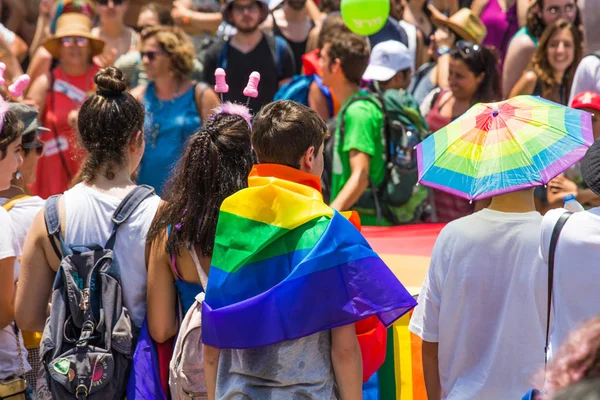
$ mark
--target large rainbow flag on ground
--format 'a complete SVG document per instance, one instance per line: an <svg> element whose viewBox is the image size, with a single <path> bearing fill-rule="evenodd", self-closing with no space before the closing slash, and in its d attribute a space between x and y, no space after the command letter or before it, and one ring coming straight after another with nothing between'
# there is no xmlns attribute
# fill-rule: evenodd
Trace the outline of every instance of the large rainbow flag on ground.
<svg viewBox="0 0 600 400"><path fill-rule="evenodd" d="M413 308L417 303L349 220L323 203L319 178L285 166L266 164L255 166L250 176L248 188L240 191L225 200L221 206L215 241L210 278L203 307L203 343L219 348L255 348L310 335L318 332L353 323L374 315L387 327Z"/></svg>

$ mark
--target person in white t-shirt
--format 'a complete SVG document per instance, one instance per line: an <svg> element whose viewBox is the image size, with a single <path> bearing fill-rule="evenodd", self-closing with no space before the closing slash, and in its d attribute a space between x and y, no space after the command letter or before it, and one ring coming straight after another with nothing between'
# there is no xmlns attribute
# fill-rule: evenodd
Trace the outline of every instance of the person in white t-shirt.
<svg viewBox="0 0 600 400"><path fill-rule="evenodd" d="M20 253L20 247L14 231L12 222L6 210L0 207L0 344L0 381L17 376L22 376L31 369L26 359L27 353L23 345L22 338L14 323L15 316L14 297L17 275L15 270L17 265L16 258ZM14 112L8 111L4 112L0 111L0 190L10 189L11 179L23 162L21 154L21 137L23 126ZM1 98L0 102L5 102Z"/></svg>
<svg viewBox="0 0 600 400"><path fill-rule="evenodd" d="M80 173L83 181L64 193L58 203L60 219L61 234L67 244L96 243L106 243L112 231L113 225L111 218L124 197L136 187L130 176L139 165L145 146L143 129L145 112L143 106L127 92L127 82L122 72L113 66L99 70L94 79L98 90L81 107L78 118L78 136L88 155ZM16 315L18 324L25 330L38 331L44 329L47 313L47 304L61 259L53 249L44 221L44 212L40 211L34 220L25 242L22 260L22 265L16 300ZM146 198L135 210L119 230L114 249L119 261L124 305L128 310L135 327L141 328L146 312L147 260L150 248L146 246L146 235L159 205L160 198L155 195Z"/></svg>
<svg viewBox="0 0 600 400"><path fill-rule="evenodd" d="M553 317L550 338L551 347L555 352L566 338L571 330L575 329L582 322L599 314L600 292L598 288L600 280L600 265L598 254L600 247L600 207L595 207L586 211L573 214L562 229L557 245L555 253L552 305L553 311ZM581 174L585 183L594 194L600 197L600 141L597 140L590 148L581 163ZM550 241L554 227L559 218L567 210L560 208L549 211L543 218L541 232L540 252L544 262L548 262Z"/></svg>
<svg viewBox="0 0 600 400"><path fill-rule="evenodd" d="M539 233L542 216L535 209L533 188L493 197L489 207L469 216L451 222L440 233L433 250L430 267L408 329L423 339L423 365L427 391L429 399L445 399L460 400L471 399L502 400L519 398L532 387L532 378L544 362L545 322L547 287L546 271L538 257Z"/></svg>
<svg viewBox="0 0 600 400"><path fill-rule="evenodd" d="M18 171L18 178L13 178L9 190L0 190L0 206L8 211L12 222L16 239L22 252L27 233L36 215L44 205L44 200L36 196L29 196L25 194L26 186L35 182L37 161L44 151L44 143L38 140L39 132L45 129L38 125L38 110L33 107L18 103L9 103L9 109L15 113L20 121L25 125L22 135L21 152L23 161ZM23 332L23 342L27 350L27 360L33 369L25 375L27 381L32 388L36 389L37 372L40 366L39 348L41 333ZM18 279L20 264L17 259L15 263L14 278ZM21 251L16 258L21 257Z"/></svg>
<svg viewBox="0 0 600 400"><path fill-rule="evenodd" d="M592 54L588 55L581 60L578 65L574 76L569 99L569 104L571 105L576 95L580 93L588 91L600 93L600 52L599 55Z"/></svg>

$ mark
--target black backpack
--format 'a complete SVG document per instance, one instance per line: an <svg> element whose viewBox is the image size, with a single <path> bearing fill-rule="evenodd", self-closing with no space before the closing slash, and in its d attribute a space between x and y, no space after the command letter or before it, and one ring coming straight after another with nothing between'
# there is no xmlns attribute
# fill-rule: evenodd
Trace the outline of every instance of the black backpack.
<svg viewBox="0 0 600 400"><path fill-rule="evenodd" d="M339 146L343 147L345 132L345 112L352 103L359 101L368 101L376 105L384 116L383 132L385 159L385 175L382 183L377 186L369 179L369 187L354 205L353 208L360 209L375 210L378 221L386 220L395 225L401 224L391 207L400 207L409 201L413 194L414 188L418 181L418 174L416 156L414 148L422 139L421 134L411 127L400 122L396 115L386 110L383 98L375 92L368 95L356 96L339 112L340 124L339 135ZM324 172L321 180L324 202L331 203L331 189L336 130L338 117L333 117L326 122L331 136L325 141L324 160Z"/></svg>
<svg viewBox="0 0 600 400"><path fill-rule="evenodd" d="M51 315L46 322L40 348L40 354L43 365L37 390L39 399L49 396L55 399L121 399L125 397L128 378L138 333L123 302L119 262L113 250L119 228L142 202L154 193L154 189L148 186L138 186L125 197L112 216L113 226L112 234L104 246L93 244L66 244L61 236L58 206L59 196L50 197L45 204L45 217L48 233L55 251L61 260L53 286ZM61 251L55 245L53 237L60 243Z"/></svg>

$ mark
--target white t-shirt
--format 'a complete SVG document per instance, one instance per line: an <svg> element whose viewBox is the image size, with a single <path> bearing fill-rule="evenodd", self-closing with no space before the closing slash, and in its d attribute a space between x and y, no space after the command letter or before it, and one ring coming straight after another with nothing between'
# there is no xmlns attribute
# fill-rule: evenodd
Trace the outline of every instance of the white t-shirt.
<svg viewBox="0 0 600 400"><path fill-rule="evenodd" d="M9 216L13 222L13 228L18 242L21 249L23 248L26 235L29 230L36 215L44 206L45 201L39 197L35 196L22 199L15 203L9 212ZM0 198L0 207L4 205L10 199L4 198Z"/></svg>
<svg viewBox="0 0 600 400"><path fill-rule="evenodd" d="M21 354L24 365L24 371L20 371L21 367L13 323L9 325L0 331L0 380L15 374L29 371L31 368L27 361L27 352L23 345L22 337L20 341L21 345ZM7 211L0 207L0 229L3 233L0 236L0 260L12 257L17 257L21 251L15 234L14 234L12 221ZM14 282L17 282L18 272L18 263L15 263Z"/></svg>
<svg viewBox="0 0 600 400"><path fill-rule="evenodd" d="M538 255L541 216L538 212L520 213L506 213L486 209L449 223L442 231L434 247L429 271L418 299L418 304L411 319L409 330L428 342L439 343L438 358L443 399L461 400L470 399L502 400L519 398L532 387L531 378L543 364L545 332L547 284L546 271Z"/></svg>
<svg viewBox="0 0 600 400"><path fill-rule="evenodd" d="M119 229L114 250L119 262L124 302L129 311L134 324L141 328L146 312L147 269L145 259L146 236L160 203L160 198L156 195L146 199ZM64 203L66 212L65 243L70 244L98 244L104 246L110 236L113 226L111 218L122 199L95 190L83 184L79 184L64 193Z"/></svg>
<svg viewBox="0 0 600 400"><path fill-rule="evenodd" d="M600 296L599 286L600 282L600 262L598 256L600 248L600 206L587 211L576 213L571 216L563 228L558 241L555 256L552 305L553 309L553 320L551 330L551 345L554 353L565 339L571 330L575 329L579 324L589 318L597 316L600 312L599 306ZM563 209L555 209L548 212L543 218L541 232L541 256L547 264L551 235L558 218L567 210Z"/></svg>
<svg viewBox="0 0 600 400"><path fill-rule="evenodd" d="M578 65L573 82L570 95L569 104L573 101L574 96L582 92L589 91L600 93L600 58L594 55L590 55L583 58Z"/></svg>

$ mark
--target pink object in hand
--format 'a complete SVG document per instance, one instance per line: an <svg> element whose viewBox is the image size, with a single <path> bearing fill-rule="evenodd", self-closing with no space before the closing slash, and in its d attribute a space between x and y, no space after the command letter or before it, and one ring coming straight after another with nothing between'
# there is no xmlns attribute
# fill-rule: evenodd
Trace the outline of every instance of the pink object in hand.
<svg viewBox="0 0 600 400"><path fill-rule="evenodd" d="M260 80L260 73L259 73L255 71L250 74L250 75L248 83L246 87L243 92L244 96L255 98L258 96L258 87Z"/></svg>
<svg viewBox="0 0 600 400"><path fill-rule="evenodd" d="M0 63L0 86L2 86L5 84L4 73L6 69L6 67L5 63L1 62Z"/></svg>
<svg viewBox="0 0 600 400"><path fill-rule="evenodd" d="M216 93L228 93L229 89L229 87L226 82L226 72L221 68L217 68L215 71L215 89L214 89Z"/></svg>
<svg viewBox="0 0 600 400"><path fill-rule="evenodd" d="M19 77L13 84L9 86L8 90L11 95L16 98L20 97L23 93L24 89L28 86L30 82L30 78L28 75L24 74Z"/></svg>

